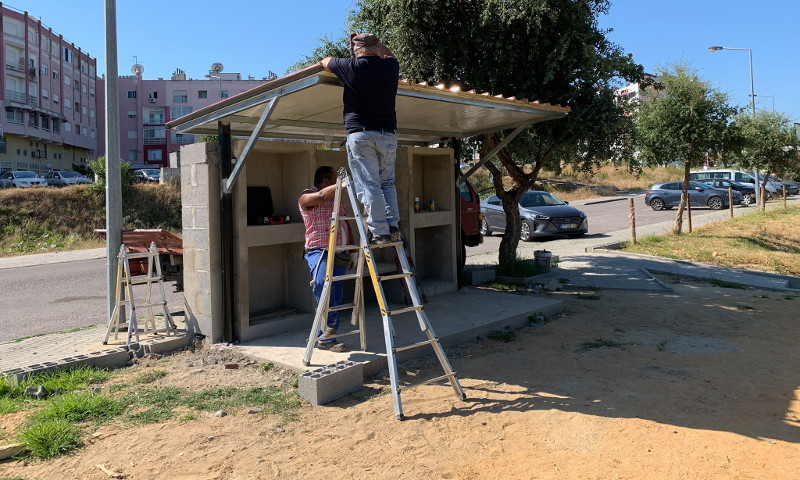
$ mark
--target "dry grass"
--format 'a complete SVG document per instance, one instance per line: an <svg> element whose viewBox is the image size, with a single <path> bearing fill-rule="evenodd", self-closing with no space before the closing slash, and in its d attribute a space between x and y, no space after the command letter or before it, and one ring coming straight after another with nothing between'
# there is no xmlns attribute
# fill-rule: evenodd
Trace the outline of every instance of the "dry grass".
<svg viewBox="0 0 800 480"><path fill-rule="evenodd" d="M693 261L703 262L751 270L796 276L800 275L800 206L786 209L777 209L764 212L756 211L750 214L721 222L705 225L688 234L644 237L635 246L628 244L624 247L625 251Z"/></svg>

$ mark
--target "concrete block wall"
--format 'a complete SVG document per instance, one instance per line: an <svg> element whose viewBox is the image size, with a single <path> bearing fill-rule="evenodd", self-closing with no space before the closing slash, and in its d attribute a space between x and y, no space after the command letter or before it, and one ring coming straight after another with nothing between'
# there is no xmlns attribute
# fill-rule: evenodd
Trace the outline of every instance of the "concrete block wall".
<svg viewBox="0 0 800 480"><path fill-rule="evenodd" d="M190 144L181 148L180 161L184 259L184 287L186 307L187 328L195 332L205 335L207 340L214 343L223 341L221 320L222 316L221 244L219 220L219 202L220 194L219 159L216 142ZM213 319L218 319L216 325Z"/></svg>

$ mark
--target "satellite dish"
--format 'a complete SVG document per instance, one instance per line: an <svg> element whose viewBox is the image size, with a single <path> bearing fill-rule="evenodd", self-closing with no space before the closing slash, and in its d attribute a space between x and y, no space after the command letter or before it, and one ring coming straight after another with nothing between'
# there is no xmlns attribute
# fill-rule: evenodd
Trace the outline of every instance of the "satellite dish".
<svg viewBox="0 0 800 480"><path fill-rule="evenodd" d="M136 75L140 75L144 72L144 68L142 64L136 63L131 68L131 72Z"/></svg>
<svg viewBox="0 0 800 480"><path fill-rule="evenodd" d="M219 73L223 71L223 64L219 63L220 62L216 62L212 64L211 69L214 73Z"/></svg>

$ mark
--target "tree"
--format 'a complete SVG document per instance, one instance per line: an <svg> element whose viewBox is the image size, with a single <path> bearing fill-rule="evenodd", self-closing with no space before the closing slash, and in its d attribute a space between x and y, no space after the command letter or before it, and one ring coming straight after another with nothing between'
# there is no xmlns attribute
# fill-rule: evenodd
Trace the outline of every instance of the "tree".
<svg viewBox="0 0 800 480"><path fill-rule="evenodd" d="M507 228L500 245L499 262L501 270L515 263L521 223L517 202L535 183L544 165L574 164L587 172L600 162L609 160L633 162L632 123L624 110L625 104L614 100L613 83L620 77L633 81L642 81L643 69L605 36L608 32L599 28L596 17L609 11L609 0L442 0L434 2L413 2L406 0L360 0L352 19L352 29L375 33L396 54L401 65L401 75L417 82L457 84L464 90L472 89L571 107L571 113L564 119L533 125L498 154L496 159L486 164L493 176L494 187L503 204ZM468 141L487 152L503 139L503 132ZM503 176L511 177L504 187Z"/></svg>
<svg viewBox="0 0 800 480"><path fill-rule="evenodd" d="M288 67L285 74L288 74L308 67L319 62L324 58L329 56L334 57L349 57L351 54L349 47L349 36L343 35L339 40L335 40L325 37L320 38L320 45L315 48L310 55L304 56L304 58L293 64Z"/></svg>
<svg viewBox="0 0 800 480"><path fill-rule="evenodd" d="M663 68L659 70L657 88L639 106L635 113L636 133L640 159L649 164L665 164L673 162L682 162L684 167L684 187L673 229L673 233L682 233L683 213L688 197L689 174L693 165L697 165L709 155L720 155L736 147L738 143L733 129L728 128L737 109L727 104L727 95L712 88L704 82L685 64L676 64L669 69Z"/></svg>
<svg viewBox="0 0 800 480"><path fill-rule="evenodd" d="M761 110L754 115L743 113L736 117L735 123L743 139L743 145L740 165L748 169L759 169L764 175L767 179L772 172L782 177L795 173L797 167L795 147L794 127L788 117L781 113L770 112ZM760 181L761 187L760 198L764 198L764 185ZM762 199L761 205L763 209L765 205Z"/></svg>

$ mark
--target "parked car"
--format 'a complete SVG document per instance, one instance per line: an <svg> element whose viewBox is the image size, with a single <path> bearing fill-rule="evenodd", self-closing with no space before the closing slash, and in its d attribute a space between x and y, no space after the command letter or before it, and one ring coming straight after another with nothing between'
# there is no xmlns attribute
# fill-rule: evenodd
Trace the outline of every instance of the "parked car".
<svg viewBox="0 0 800 480"><path fill-rule="evenodd" d="M708 179L724 179L733 180L743 184L748 187L755 188L755 177L750 173L745 172L741 170L731 169L709 169L707 170L694 170L690 172L690 180L695 181L705 181ZM770 194L778 194L782 191L780 184L773 181L765 181L764 176L760 174L759 184L764 186L765 190Z"/></svg>
<svg viewBox="0 0 800 480"><path fill-rule="evenodd" d="M781 186L781 190L777 194L782 196L782 188L785 187L787 195L796 195L800 190L800 182L793 181L789 180L782 180L774 176L770 176L770 181L774 182Z"/></svg>
<svg viewBox="0 0 800 480"><path fill-rule="evenodd" d="M742 196L742 205L747 206L755 202L755 189L742 183L731 180L723 179L708 179L701 182L707 184L714 188L726 190L731 187L734 191L738 191Z"/></svg>
<svg viewBox="0 0 800 480"><path fill-rule="evenodd" d="M645 204L649 206L654 210L668 210L679 205L681 197L683 185L683 181L676 181L672 182L664 182L653 185L645 194ZM728 191L714 188L709 185L698 182L689 182L689 187L688 191L691 206L701 207L704 206L717 210L728 207ZM733 205L738 205L742 203L742 194L737 191L733 191Z"/></svg>
<svg viewBox="0 0 800 480"><path fill-rule="evenodd" d="M86 184L92 183L92 181L87 177L75 171L69 170L61 170L59 171L52 171L47 173L44 177L48 186L61 187L73 185Z"/></svg>
<svg viewBox="0 0 800 480"><path fill-rule="evenodd" d="M585 213L571 206L546 191L528 191L520 198L519 207L522 223L520 231L520 239L524 241L530 241L535 237L546 237L564 235L575 237L582 236L588 232L588 219ZM500 198L495 194L481 202L481 212L483 216L481 231L482 235L490 235L495 232L505 231L505 216Z"/></svg>
<svg viewBox="0 0 800 480"><path fill-rule="evenodd" d="M36 173L32 171L9 171L0 176L0 188L26 188L38 186L46 186L47 184L44 178L41 177Z"/></svg>
<svg viewBox="0 0 800 480"><path fill-rule="evenodd" d="M160 169L146 169L138 169L132 172L132 179L133 183L146 183L151 182L158 183L160 179Z"/></svg>

